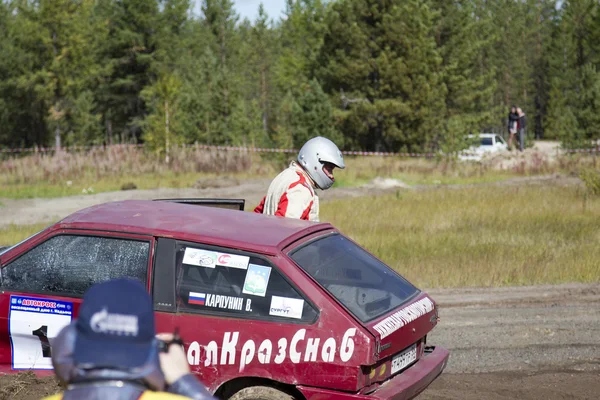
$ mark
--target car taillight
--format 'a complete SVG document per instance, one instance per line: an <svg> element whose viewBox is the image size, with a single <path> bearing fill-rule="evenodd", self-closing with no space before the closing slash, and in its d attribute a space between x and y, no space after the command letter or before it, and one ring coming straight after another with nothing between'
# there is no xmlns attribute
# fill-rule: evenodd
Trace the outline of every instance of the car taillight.
<svg viewBox="0 0 600 400"><path fill-rule="evenodd" d="M366 382L365 382L367 386L375 382L379 382L385 379L387 374L389 376L389 369L388 362L381 363L382 364L370 367L366 367L365 374Z"/></svg>

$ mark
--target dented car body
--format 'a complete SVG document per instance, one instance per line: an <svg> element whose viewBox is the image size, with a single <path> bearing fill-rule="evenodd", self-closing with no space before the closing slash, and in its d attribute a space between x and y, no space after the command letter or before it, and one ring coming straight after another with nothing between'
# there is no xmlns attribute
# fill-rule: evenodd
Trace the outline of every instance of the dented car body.
<svg viewBox="0 0 600 400"><path fill-rule="evenodd" d="M447 350L427 344L427 335L438 322L436 304L432 299L329 224L279 218L240 211L156 201L125 201L98 205L79 211L23 242L0 253L0 372L28 369L51 371L51 341L61 328L76 317L83 293L92 284L124 275L141 280L153 297L158 332L178 331L184 340L189 364L206 386L220 398L228 398L247 386L270 386L297 399L410 399L428 386L445 368L449 355Z"/></svg>

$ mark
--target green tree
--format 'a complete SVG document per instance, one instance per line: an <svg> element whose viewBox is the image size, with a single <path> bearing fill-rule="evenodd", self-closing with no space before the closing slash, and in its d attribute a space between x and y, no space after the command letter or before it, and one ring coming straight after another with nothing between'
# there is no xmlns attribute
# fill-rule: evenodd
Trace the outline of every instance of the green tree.
<svg viewBox="0 0 600 400"><path fill-rule="evenodd" d="M280 55L274 65L277 83L282 93L286 93L288 90L301 91L313 76L318 66L318 58L322 48L325 31L327 27L325 20L326 7L321 0L287 0L285 18L281 21L278 31L278 39L281 49Z"/></svg>
<svg viewBox="0 0 600 400"><path fill-rule="evenodd" d="M298 100L293 102L291 112L291 124L293 135L293 144L295 148L299 148L309 139L316 136L321 136L329 138L339 146L343 146L343 138L333 127L333 115L331 103L316 79L313 79L305 88Z"/></svg>
<svg viewBox="0 0 600 400"><path fill-rule="evenodd" d="M112 142L115 136L122 141L137 141L142 133L140 124L146 114L146 106L140 96L141 91L154 80L153 65L157 48L157 34L161 29L158 0L124 0L120 1L98 0L98 7L97 11L102 18L108 21L108 30L107 39L101 46L101 63L105 68L99 91L99 105L102 111L107 133L108 141Z"/></svg>
<svg viewBox="0 0 600 400"><path fill-rule="evenodd" d="M255 86L253 98L257 99L260 106L262 117L262 125L265 136L269 136L270 126L270 120L272 116L273 89L271 68L274 61L274 51L275 43L272 32L269 28L269 18L265 11L262 2L259 7L258 15L254 25L251 30L249 45L250 54L248 60L251 67L250 81L255 82Z"/></svg>
<svg viewBox="0 0 600 400"><path fill-rule="evenodd" d="M421 150L431 145L432 139L440 132L446 92L440 71L441 60L433 35L433 23L434 13L426 1L412 0L399 3L391 0L380 1L370 0L350 0L333 3L328 18L328 29L325 37L320 59L322 67L320 73L325 91L331 96L338 110L336 117L340 128L351 146L371 150L398 150L402 149Z"/></svg>
<svg viewBox="0 0 600 400"><path fill-rule="evenodd" d="M545 129L554 136L560 139L565 147L589 146L589 141L598 138L598 120L596 116L598 109L598 74L595 63L600 61L594 49L597 45L594 39L596 28L594 24L598 9L596 2L589 0L572 0L563 2L561 8L557 13L556 20L551 37L551 53L555 56L550 58L548 63L551 76L551 92L548 103L548 117L545 123Z"/></svg>
<svg viewBox="0 0 600 400"><path fill-rule="evenodd" d="M203 0L201 5L206 31L209 36L208 46L215 68L206 70L209 75L207 78L211 85L209 89L210 107L206 109L210 114L206 116L209 135L209 142L218 144L231 143L230 118L233 108L238 100L239 94L239 80L238 67L239 39L236 29L238 17L233 8L232 0Z"/></svg>
<svg viewBox="0 0 600 400"><path fill-rule="evenodd" d="M182 84L180 79L176 75L170 74L164 74L157 79L153 84L147 87L141 92L141 96L151 111L145 118L141 125L144 129L144 141L151 148L160 153L165 153L165 163L170 163L170 149L173 144L178 144L184 142L180 131L179 98L179 94Z"/></svg>
<svg viewBox="0 0 600 400"><path fill-rule="evenodd" d="M435 2L438 15L435 31L436 42L442 59L442 78L447 91L445 102L446 115L437 140L445 153L451 154L468 146L465 135L478 133L497 122L500 110L493 102L493 96L497 88L495 76L496 72L494 65L490 65L487 58L493 50L495 36L493 31L490 16L481 10L481 4L472 0L459 0L451 2L440 0Z"/></svg>
<svg viewBox="0 0 600 400"><path fill-rule="evenodd" d="M597 70L596 66L590 63L585 65L581 68L581 76L578 89L578 106L575 111L578 118L578 123L582 131L582 139L585 145L589 146L591 141L595 141L600 140L600 74Z"/></svg>
<svg viewBox="0 0 600 400"><path fill-rule="evenodd" d="M64 137L68 137L73 142L80 142L82 129L89 129L96 119L92 116L95 106L93 101L84 106L84 98L89 99L89 93L85 93L86 89L94 83L98 73L93 44L95 29L102 30L94 22L92 15L94 0L75 2L67 0L39 0L32 2L18 2L16 19L19 23L20 33L16 44L34 57L27 70L23 71L16 79L17 90L28 92L35 98L36 106L43 110L43 123L54 132L54 145L60 150ZM93 126L88 134L98 131Z"/></svg>

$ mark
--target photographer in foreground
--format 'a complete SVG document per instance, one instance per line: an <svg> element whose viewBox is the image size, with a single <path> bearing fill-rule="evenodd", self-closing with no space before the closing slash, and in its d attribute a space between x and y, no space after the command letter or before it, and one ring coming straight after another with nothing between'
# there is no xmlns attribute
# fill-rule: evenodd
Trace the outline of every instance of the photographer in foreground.
<svg viewBox="0 0 600 400"><path fill-rule="evenodd" d="M215 400L191 372L180 339L170 334L155 335L154 313L151 298L139 282L128 279L118 279L94 285L85 293L77 320L66 326L52 342L52 361L56 375L66 389L63 393L48 397L45 400L98 399L132 400L178 399Z"/></svg>

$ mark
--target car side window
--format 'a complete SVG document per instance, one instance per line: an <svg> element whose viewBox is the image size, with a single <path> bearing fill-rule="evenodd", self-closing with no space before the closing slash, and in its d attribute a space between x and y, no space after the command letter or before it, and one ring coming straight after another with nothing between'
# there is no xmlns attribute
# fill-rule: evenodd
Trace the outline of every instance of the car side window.
<svg viewBox="0 0 600 400"><path fill-rule="evenodd" d="M4 290L21 291L35 293L46 293L63 294L75 297L81 297L88 288L93 284L120 277L130 277L146 283L150 246L149 242L129 239L71 235L59 235L51 238L27 252L2 268L2 281L0 287Z"/></svg>
<svg viewBox="0 0 600 400"><path fill-rule="evenodd" d="M176 259L177 277L177 309L184 312L217 314L247 318L274 320L292 322L313 322L318 314L313 307L272 264L259 256L238 254L229 250L208 248L179 243Z"/></svg>

